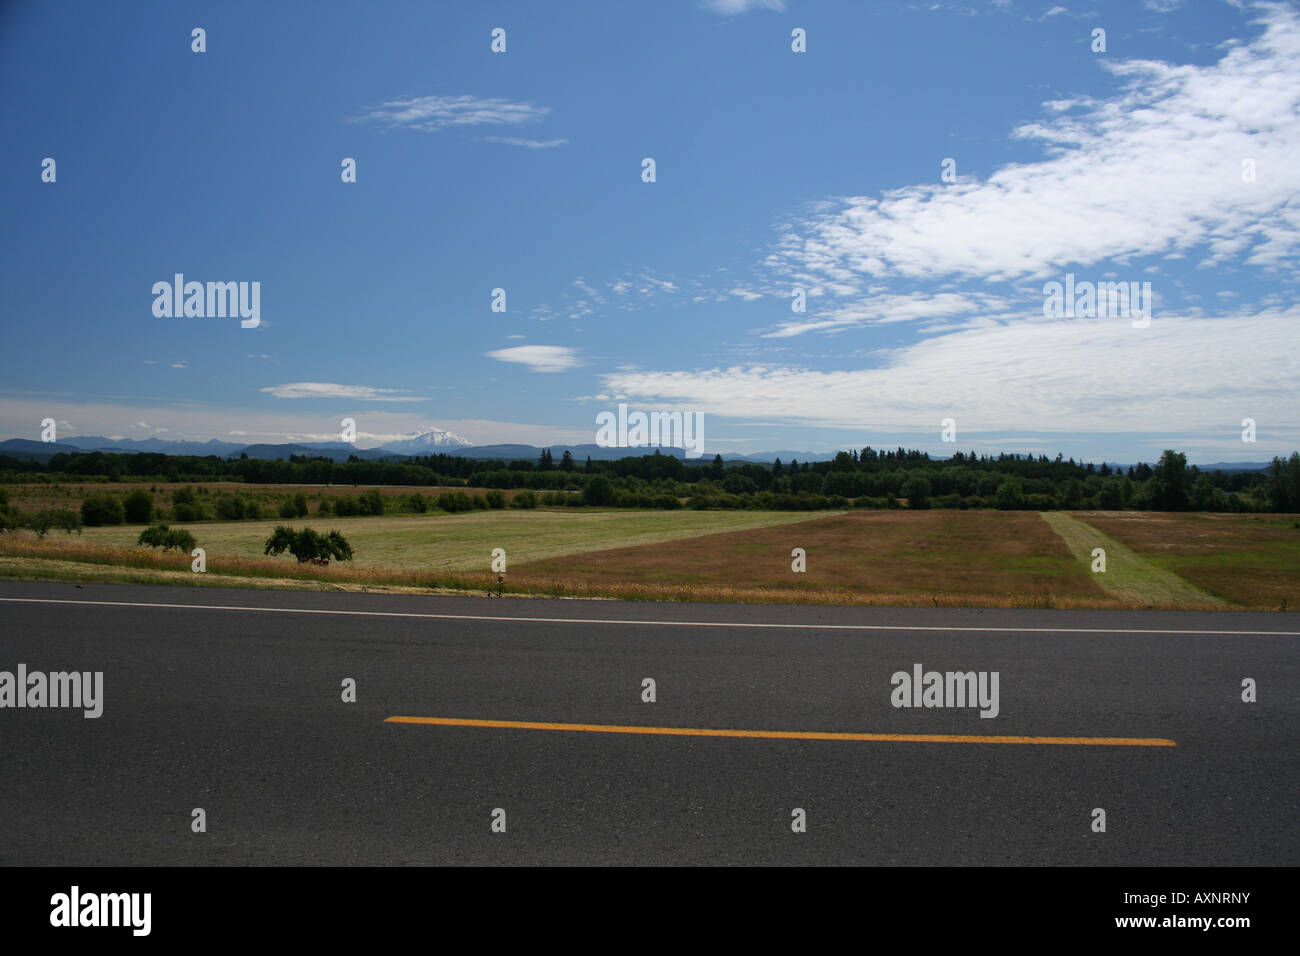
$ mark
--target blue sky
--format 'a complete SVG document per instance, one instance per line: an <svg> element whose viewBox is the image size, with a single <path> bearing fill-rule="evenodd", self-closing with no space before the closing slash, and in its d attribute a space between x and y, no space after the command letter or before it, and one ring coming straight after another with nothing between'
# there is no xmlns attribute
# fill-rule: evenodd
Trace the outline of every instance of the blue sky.
<svg viewBox="0 0 1300 956"><path fill-rule="evenodd" d="M0 16L3 166L5 375L0 385L0 437L39 437L41 418L55 417L61 434L264 441L337 439L341 417L354 417L363 447L439 427L476 442L592 443L597 412L616 406L704 412L709 452L909 445L947 456L940 423L955 420L958 448L1134 461L1177 446L1195 461L1262 460L1300 447L1295 261L1300 250L1300 9L1296 4L1158 0L1076 4L656 0L630 3L10 4ZM236 318L156 318L152 285L179 272L189 281L259 281L262 324L246 330ZM1150 282L1152 310L1147 328L1122 317L1044 316L1044 285L1070 273L1079 281ZM340 181L343 158L356 159L357 182ZM206 30L206 53L191 52L192 28ZM1257 421L1257 442L1242 442L1242 418ZM492 289L506 290L506 313L491 312ZM656 182L642 182L642 158L655 159ZM41 181L43 158L56 160L56 182ZM791 51L793 29L806 30L806 52ZM489 49L496 27L506 30L506 52ZM806 312L792 312L794 288L806 290ZM956 182L941 180L943 159L955 159ZM1092 51L1094 28L1105 29L1106 52Z"/></svg>

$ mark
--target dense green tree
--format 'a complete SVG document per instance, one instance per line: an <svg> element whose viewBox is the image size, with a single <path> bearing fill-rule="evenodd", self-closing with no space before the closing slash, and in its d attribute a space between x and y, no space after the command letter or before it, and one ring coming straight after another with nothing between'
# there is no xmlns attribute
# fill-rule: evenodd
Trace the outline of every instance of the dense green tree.
<svg viewBox="0 0 1300 956"><path fill-rule="evenodd" d="M124 511L121 500L105 491L88 496L83 502L81 510L82 520L86 526L98 526L124 523Z"/></svg>
<svg viewBox="0 0 1300 956"><path fill-rule="evenodd" d="M1154 510L1167 511L1179 511L1186 510L1188 506L1188 480L1186 455L1172 450L1165 450L1147 482L1147 491L1150 505Z"/></svg>
<svg viewBox="0 0 1300 956"><path fill-rule="evenodd" d="M151 495L142 489L137 488L131 491L126 497L123 503L124 515L126 522L136 524L147 524L151 521L153 512L153 500Z"/></svg>
<svg viewBox="0 0 1300 956"><path fill-rule="evenodd" d="M1001 510L1022 510L1025 506L1025 498L1021 483L1014 479L1006 479L998 487L996 495L997 507Z"/></svg>
<svg viewBox="0 0 1300 956"><path fill-rule="evenodd" d="M598 474L588 479L582 490L582 497L584 504L595 506L606 506L614 502L614 488L608 477L602 474Z"/></svg>
<svg viewBox="0 0 1300 956"><path fill-rule="evenodd" d="M931 486L928 480L920 476L909 478L902 487L902 497L908 499L909 509L916 510L928 509L930 505Z"/></svg>
<svg viewBox="0 0 1300 956"><path fill-rule="evenodd" d="M330 560L350 560L353 556L353 549L337 530L331 530L326 536L308 527L298 530L283 525L277 526L266 542L264 553L278 555L287 550L301 563L328 564Z"/></svg>

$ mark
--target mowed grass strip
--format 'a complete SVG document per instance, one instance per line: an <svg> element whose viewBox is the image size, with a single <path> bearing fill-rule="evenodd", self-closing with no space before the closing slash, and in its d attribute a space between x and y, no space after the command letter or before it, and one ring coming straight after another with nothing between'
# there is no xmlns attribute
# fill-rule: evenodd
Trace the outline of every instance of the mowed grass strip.
<svg viewBox="0 0 1300 956"><path fill-rule="evenodd" d="M662 542L725 531L807 521L808 513L740 511L684 511L566 508L554 510L509 509L451 514L404 515L365 517L312 516L308 518L172 524L190 531L206 552L209 570L217 570L223 557L262 561L265 542L277 525L340 531L354 549L355 558L341 568L417 571L490 571L492 549L505 548L509 567L519 562L646 543ZM85 528L79 543L104 548L134 548L142 525ZM46 538L52 543L69 540L61 533L53 533ZM295 564L288 556L274 560Z"/></svg>
<svg viewBox="0 0 1300 956"><path fill-rule="evenodd" d="M1225 602L1220 598L1196 587L1176 574L1148 560L1116 539L1064 512L1043 512L1041 519L1059 535L1083 566L1102 587L1122 600L1142 606L1163 607L1222 607ZM1105 549L1106 572L1092 572L1092 551L1097 548Z"/></svg>
<svg viewBox="0 0 1300 956"><path fill-rule="evenodd" d="M1210 593L1246 608L1272 609L1300 607L1300 518L1294 515L1255 515L1180 513L1079 512L1078 518L1130 547L1147 559Z"/></svg>
<svg viewBox="0 0 1300 956"><path fill-rule="evenodd" d="M511 584L554 592L578 586L604 588L613 596L635 597L648 590L681 600L778 601L854 604L1101 607L1123 606L1092 580L1060 538L1033 513L978 511L860 511L812 519L786 526L751 529L669 542L511 565ZM807 572L792 572L792 549L804 548Z"/></svg>

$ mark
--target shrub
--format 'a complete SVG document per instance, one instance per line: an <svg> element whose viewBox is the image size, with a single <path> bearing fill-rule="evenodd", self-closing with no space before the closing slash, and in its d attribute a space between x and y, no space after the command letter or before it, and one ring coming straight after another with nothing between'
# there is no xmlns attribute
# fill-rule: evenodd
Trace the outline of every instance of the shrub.
<svg viewBox="0 0 1300 956"><path fill-rule="evenodd" d="M83 522L88 526L97 526L124 523L124 510L121 502L115 497L107 493L96 493L88 497L82 504L81 514Z"/></svg>
<svg viewBox="0 0 1300 956"><path fill-rule="evenodd" d="M408 506L411 511L418 513L425 513L428 508L428 502L424 495L417 492L410 495L408 499Z"/></svg>
<svg viewBox="0 0 1300 956"><path fill-rule="evenodd" d="M282 518L293 518L298 516L296 505L292 499L287 497L282 499L278 508L278 516Z"/></svg>
<svg viewBox="0 0 1300 956"><path fill-rule="evenodd" d="M503 509L506 505L506 498L502 491L493 489L487 492L484 497L489 508L492 509Z"/></svg>
<svg viewBox="0 0 1300 956"><path fill-rule="evenodd" d="M341 495L334 499L333 505L335 514L339 516L355 516L361 513L359 502L355 497L347 495Z"/></svg>
<svg viewBox="0 0 1300 956"><path fill-rule="evenodd" d="M259 520L262 516L261 504L255 499L249 498L245 504L245 516L250 520Z"/></svg>
<svg viewBox="0 0 1300 956"><path fill-rule="evenodd" d="M361 494L359 502L362 515L378 516L384 514L385 504L382 493L377 489L371 489Z"/></svg>
<svg viewBox="0 0 1300 956"><path fill-rule="evenodd" d="M527 509L535 509L537 506L537 495L531 490L525 489L517 494L510 502L510 506L514 508Z"/></svg>
<svg viewBox="0 0 1300 956"><path fill-rule="evenodd" d="M294 497L292 501L294 512L297 517L307 517L309 510L308 502L305 493L299 492Z"/></svg>
<svg viewBox="0 0 1300 956"><path fill-rule="evenodd" d="M481 495L471 495L470 498L473 508L477 510L487 510L489 506L485 499L485 497Z"/></svg>
<svg viewBox="0 0 1300 956"><path fill-rule="evenodd" d="M176 504L174 508L174 516L176 521L189 522L203 520L205 514L201 508L196 504L185 504Z"/></svg>
<svg viewBox="0 0 1300 956"><path fill-rule="evenodd" d="M318 502L317 511L318 515L328 515L334 513L334 504L330 498L323 496Z"/></svg>
<svg viewBox="0 0 1300 956"><path fill-rule="evenodd" d="M126 496L123 505L125 520L130 523L137 524L147 524L152 520L153 504L151 495L142 489L135 489Z"/></svg>
<svg viewBox="0 0 1300 956"><path fill-rule="evenodd" d="M245 505L242 498L232 495L221 495L216 499L215 510L218 517L224 520L242 520L245 516Z"/></svg>
<svg viewBox="0 0 1300 956"><path fill-rule="evenodd" d="M174 505L194 505L197 503L195 494L193 488L187 485L181 488L175 489L172 494L172 501Z"/></svg>
<svg viewBox="0 0 1300 956"><path fill-rule="evenodd" d="M450 513L465 512L472 509L473 505L466 493L458 491L447 491L438 496L437 503L439 508Z"/></svg>

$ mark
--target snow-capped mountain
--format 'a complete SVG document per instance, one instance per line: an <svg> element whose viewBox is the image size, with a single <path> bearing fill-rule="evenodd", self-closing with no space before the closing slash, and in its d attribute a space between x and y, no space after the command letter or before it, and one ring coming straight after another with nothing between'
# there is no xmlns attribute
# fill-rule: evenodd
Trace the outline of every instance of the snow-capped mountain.
<svg viewBox="0 0 1300 956"><path fill-rule="evenodd" d="M427 432L417 433L407 438L383 442L383 448L397 453L409 455L434 454L472 446L471 442L450 431L434 428Z"/></svg>

